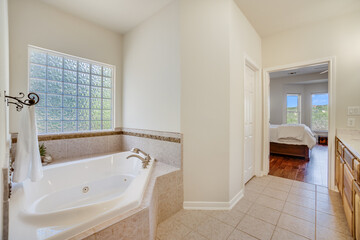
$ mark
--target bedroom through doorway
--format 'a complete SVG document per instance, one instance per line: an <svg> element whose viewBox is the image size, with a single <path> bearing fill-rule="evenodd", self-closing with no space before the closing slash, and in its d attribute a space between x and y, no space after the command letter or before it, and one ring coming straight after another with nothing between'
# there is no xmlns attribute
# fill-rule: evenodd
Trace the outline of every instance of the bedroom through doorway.
<svg viewBox="0 0 360 240"><path fill-rule="evenodd" d="M329 66L328 62L271 72L269 74L270 83L269 96L270 103L269 115L269 146L270 150L269 165L269 175L281 177L324 186L328 186L328 144L329 122L329 80L328 78Z"/></svg>

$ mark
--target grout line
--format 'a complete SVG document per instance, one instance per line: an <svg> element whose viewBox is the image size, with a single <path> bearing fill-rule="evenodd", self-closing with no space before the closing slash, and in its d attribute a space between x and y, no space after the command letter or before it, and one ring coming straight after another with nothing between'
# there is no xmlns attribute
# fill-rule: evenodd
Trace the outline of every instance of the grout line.
<svg viewBox="0 0 360 240"><path fill-rule="evenodd" d="M276 226L276 227L284 230L290 232L303 238L304 238L311 240L309 238L302 235L298 233L296 233L294 232L279 226Z"/></svg>
<svg viewBox="0 0 360 240"><path fill-rule="evenodd" d="M249 233L243 231L239 229L237 229L237 227L235 227L235 229L236 229L239 231L246 233L246 234L255 238L258 239L258 238ZM243 219L247 216L249 216L262 221L266 223L268 222L265 222L265 221L252 216L247 214L245 214L245 217L244 215ZM237 226L239 225L242 220L238 223L238 225Z"/></svg>

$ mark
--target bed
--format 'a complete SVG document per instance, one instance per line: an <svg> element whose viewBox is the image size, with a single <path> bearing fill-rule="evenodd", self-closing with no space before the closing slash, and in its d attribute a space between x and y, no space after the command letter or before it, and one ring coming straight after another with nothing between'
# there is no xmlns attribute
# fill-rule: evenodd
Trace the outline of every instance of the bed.
<svg viewBox="0 0 360 240"><path fill-rule="evenodd" d="M310 151L316 144L316 139L313 133L310 128L303 124L284 124L280 125L270 125L270 154L279 154L284 155L302 157L306 159L304 160L309 160Z"/></svg>

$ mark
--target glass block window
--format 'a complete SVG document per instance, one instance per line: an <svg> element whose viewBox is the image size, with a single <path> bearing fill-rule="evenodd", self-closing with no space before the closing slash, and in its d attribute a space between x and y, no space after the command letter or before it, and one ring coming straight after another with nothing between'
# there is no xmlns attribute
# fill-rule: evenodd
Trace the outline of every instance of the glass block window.
<svg viewBox="0 0 360 240"><path fill-rule="evenodd" d="M39 134L51 133L74 132L79 132L109 130L113 130L113 90L114 66L109 65L59 53L34 47L29 47L29 90L36 93L40 96L40 100L36 107L36 114L38 130Z"/></svg>

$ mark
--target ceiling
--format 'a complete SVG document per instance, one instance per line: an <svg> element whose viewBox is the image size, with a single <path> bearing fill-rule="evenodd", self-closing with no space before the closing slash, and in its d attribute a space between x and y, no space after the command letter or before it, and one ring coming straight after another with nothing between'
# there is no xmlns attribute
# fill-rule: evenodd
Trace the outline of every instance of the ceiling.
<svg viewBox="0 0 360 240"><path fill-rule="evenodd" d="M272 72L270 74L270 78L280 78L285 77L302 75L307 74L312 74L316 73L321 74L319 73L326 71L324 70L328 70L328 65L327 63L325 64L318 64L310 66L299 68L291 69L282 71Z"/></svg>
<svg viewBox="0 0 360 240"><path fill-rule="evenodd" d="M261 37L265 37L273 34L315 22L346 14L360 9L360 0L234 0L237 4Z"/></svg>
<svg viewBox="0 0 360 240"><path fill-rule="evenodd" d="M39 0L65 11L69 13L90 21L117 32L124 33L136 26L148 18L173 1L174 0Z"/></svg>
<svg viewBox="0 0 360 240"><path fill-rule="evenodd" d="M263 37L303 25L352 12L360 9L360 0L234 0L259 34ZM95 23L120 33L125 33L153 15L174 0L38 0L58 8L64 11Z"/></svg>

